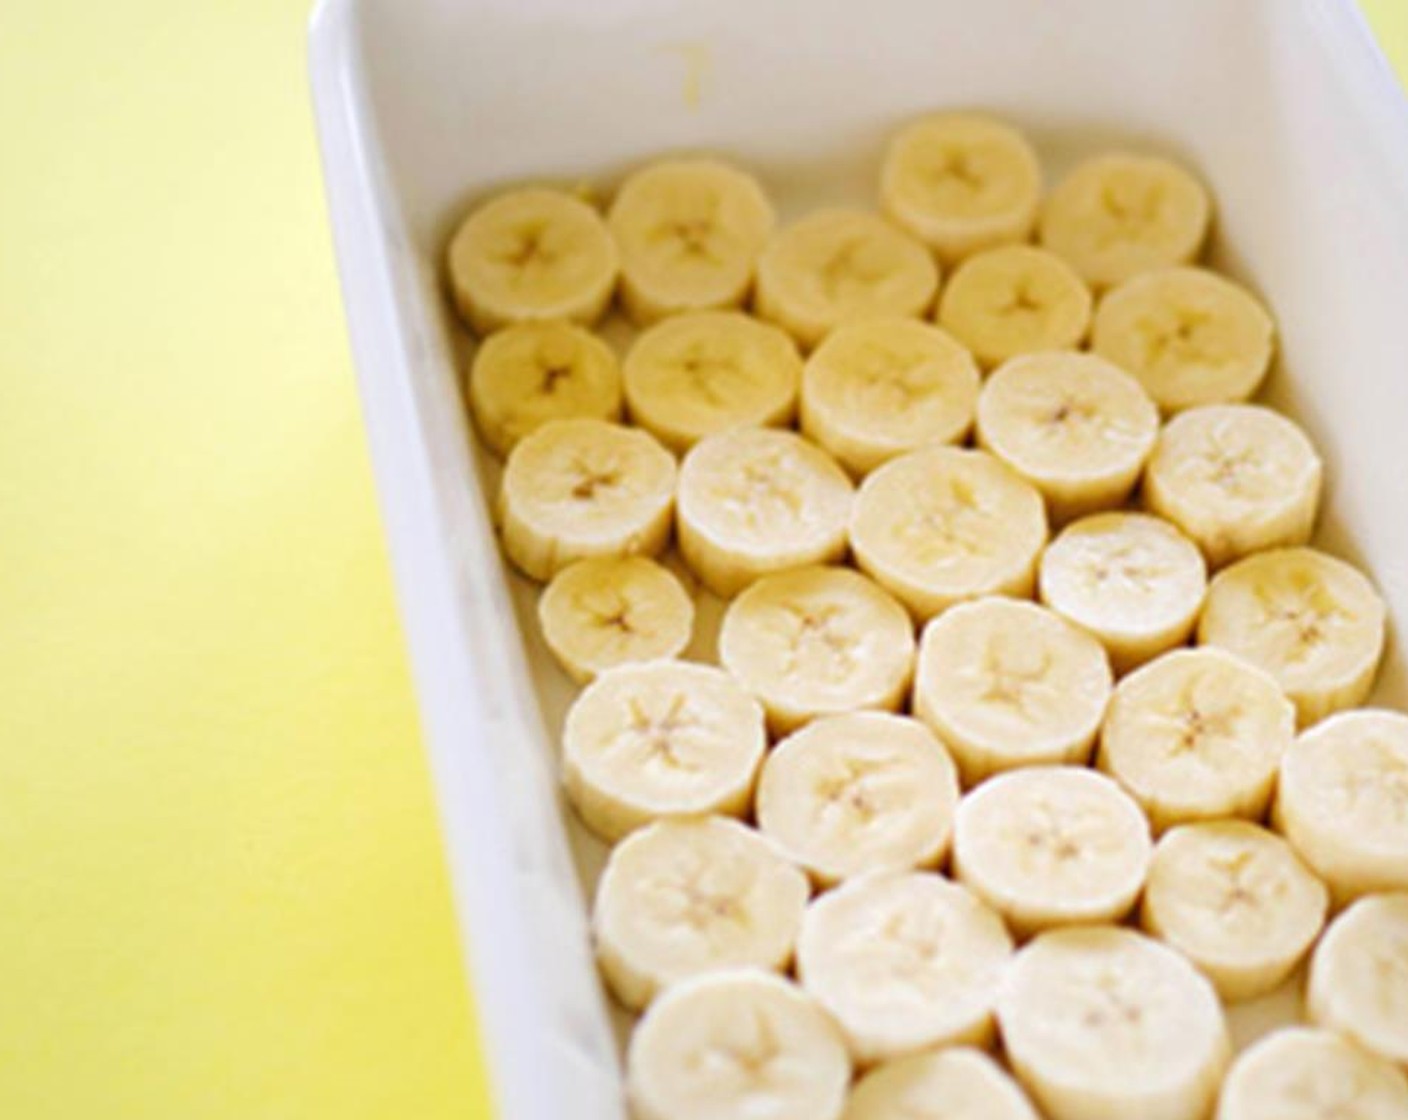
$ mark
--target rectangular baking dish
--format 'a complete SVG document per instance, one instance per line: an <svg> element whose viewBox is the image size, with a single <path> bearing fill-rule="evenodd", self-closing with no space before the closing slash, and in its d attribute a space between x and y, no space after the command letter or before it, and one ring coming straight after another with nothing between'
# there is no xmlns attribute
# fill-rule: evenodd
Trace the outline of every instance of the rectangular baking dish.
<svg viewBox="0 0 1408 1120"><path fill-rule="evenodd" d="M442 243L471 200L494 186L534 177L606 185L625 166L667 150L710 148L758 171L788 215L823 200L872 201L880 146L899 121L937 106L981 106L1010 117L1034 136L1049 172L1103 145L1160 149L1199 168L1219 202L1215 257L1262 292L1280 318L1284 354L1266 395L1304 421L1326 454L1329 484L1322 541L1372 571L1397 618L1408 618L1408 395L1408 106L1350 0L983 0L871 0L863 5L781 0L322 0L311 22L312 83L340 271L373 459L439 802L459 915L499 1114L509 1120L620 1120L618 1040L590 958L585 901L601 852L564 808L555 777L555 735L569 692L530 626L531 594L501 564L488 512L494 468L475 452L461 403L458 368L465 342L445 311L439 272ZM1380 700L1402 701L1407 681L1396 641L1380 685Z"/></svg>

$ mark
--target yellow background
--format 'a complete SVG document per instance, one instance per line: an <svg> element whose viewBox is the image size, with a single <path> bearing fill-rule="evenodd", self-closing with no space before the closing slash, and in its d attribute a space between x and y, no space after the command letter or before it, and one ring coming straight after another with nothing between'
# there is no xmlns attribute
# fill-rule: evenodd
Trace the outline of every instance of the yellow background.
<svg viewBox="0 0 1408 1120"><path fill-rule="evenodd" d="M346 350L306 90L303 0L0 0L0 1116L19 1118L398 1118L487 1117L488 1109ZM1401 73L1408 73L1408 0L1368 4Z"/></svg>

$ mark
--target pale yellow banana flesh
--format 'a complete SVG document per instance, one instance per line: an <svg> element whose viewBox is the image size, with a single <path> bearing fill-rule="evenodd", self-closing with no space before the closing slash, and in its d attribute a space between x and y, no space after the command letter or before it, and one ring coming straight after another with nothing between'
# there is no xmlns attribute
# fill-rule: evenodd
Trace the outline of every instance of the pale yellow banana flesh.
<svg viewBox="0 0 1408 1120"><path fill-rule="evenodd" d="M1039 1120L1036 1113L1018 1085L983 1051L968 1047L954 1047L917 1054L880 1065L861 1078L852 1091L843 1120Z"/></svg>
<svg viewBox="0 0 1408 1120"><path fill-rule="evenodd" d="M1408 891L1365 896L1336 916L1313 953L1306 997L1310 1018L1319 1026L1337 1031L1388 1061L1408 1067Z"/></svg>
<svg viewBox="0 0 1408 1120"><path fill-rule="evenodd" d="M1338 1116L1360 1120L1397 1120L1408 1115L1408 1080L1401 1069L1335 1033L1306 1027L1289 1027L1274 1031L1240 1054L1229 1069L1220 1094L1216 1120L1320 1120Z"/></svg>

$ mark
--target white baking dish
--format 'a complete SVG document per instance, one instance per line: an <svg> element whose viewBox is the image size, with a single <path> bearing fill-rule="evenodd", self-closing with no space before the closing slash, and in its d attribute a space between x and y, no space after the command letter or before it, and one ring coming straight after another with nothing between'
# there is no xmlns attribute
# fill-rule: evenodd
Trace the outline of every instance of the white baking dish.
<svg viewBox="0 0 1408 1120"><path fill-rule="evenodd" d="M1051 168L1106 143L1165 149L1200 169L1219 199L1218 257L1260 289L1281 318L1285 357L1269 395L1303 419L1328 454L1327 541L1371 569L1399 619L1408 618L1408 106L1349 0L876 0L846 4L771 0L323 0L312 21L312 77L333 222L367 425L438 792L465 943L500 1115L513 1120L612 1120L621 1116L616 1041L590 959L584 897L597 852L562 807L555 778L554 737L568 688L515 617L529 600L501 566L486 506L489 467L473 452L457 386L457 340L439 291L440 246L469 199L497 184L534 176L605 183L631 161L672 148L720 149L759 171L788 211L826 199L871 200L879 149L895 123L932 106L977 105L1008 115L1031 132ZM1405 673L1396 650L1380 688L1390 702L1405 695Z"/></svg>

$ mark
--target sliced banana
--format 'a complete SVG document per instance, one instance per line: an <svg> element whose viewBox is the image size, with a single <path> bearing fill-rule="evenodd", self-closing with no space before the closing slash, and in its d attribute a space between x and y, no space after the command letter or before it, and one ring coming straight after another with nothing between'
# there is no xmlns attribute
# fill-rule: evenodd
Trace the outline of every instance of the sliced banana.
<svg viewBox="0 0 1408 1120"><path fill-rule="evenodd" d="M598 960L613 995L630 1010L643 1009L664 987L699 973L742 966L781 971L789 964L810 890L805 875L755 830L727 817L704 817L660 821L632 833L613 849L598 886L591 920Z"/></svg>
<svg viewBox="0 0 1408 1120"><path fill-rule="evenodd" d="M1210 584L1198 630L1198 642L1227 649L1271 673L1295 704L1301 726L1312 724L1332 712L1362 703L1372 688L1385 643L1386 607L1373 585L1351 565L1311 548L1286 548L1259 553L1240 560L1217 575Z"/></svg>
<svg viewBox="0 0 1408 1120"><path fill-rule="evenodd" d="M1277 826L1342 901L1373 891L1408 890L1408 716L1383 709L1367 709L1334 715L1301 735L1287 750L1282 762L1274 818Z"/></svg>
<svg viewBox="0 0 1408 1120"><path fill-rule="evenodd" d="M1135 380L1100 357L1089 354L1051 351L1020 356L1004 364L988 378L977 404L977 441L1042 492L1057 523L1122 504L1133 488L1155 443L1159 425L1158 410Z"/></svg>
<svg viewBox="0 0 1408 1120"><path fill-rule="evenodd" d="M1215 1120L1401 1120L1408 1115L1408 1080L1400 1069L1334 1033L1305 1027L1286 1027L1264 1037L1237 1057L1227 1074L1220 1096Z"/></svg>
<svg viewBox="0 0 1408 1120"><path fill-rule="evenodd" d="M1331 923L1312 955L1306 1003L1311 1018L1317 1025L1340 1032L1372 1052L1400 1065L1408 1065L1408 892L1368 895L1348 907Z"/></svg>
<svg viewBox="0 0 1408 1120"><path fill-rule="evenodd" d="M1187 956L1214 985L1224 1001L1246 1000L1270 992L1285 980L1308 952L1324 924L1329 902L1328 891L1282 838L1250 822L1225 820L1180 826L1167 833L1155 847L1142 902L1141 922L1147 930Z"/></svg>
<svg viewBox="0 0 1408 1120"><path fill-rule="evenodd" d="M1018 953L998 1000L997 1015L1006 1053L1020 1080L1052 1120L1202 1120L1209 1113L1231 1050L1222 1011L1210 984L1179 954L1128 929L1097 927L1046 932Z"/></svg>
<svg viewBox="0 0 1408 1120"><path fill-rule="evenodd" d="M706 436L735 427L790 424L795 415L802 362L794 342L784 331L737 311L706 311L678 315L664 320L640 334L628 352L624 364L624 392L630 418L675 451L684 451Z"/></svg>
<svg viewBox="0 0 1408 1120"><path fill-rule="evenodd" d="M1092 296L1083 281L1061 257L1034 246L1012 245L984 251L965 260L948 280L939 304L938 322L967 347L989 368L1024 353L1075 348L1084 338L1091 320Z"/></svg>
<svg viewBox="0 0 1408 1120"><path fill-rule="evenodd" d="M1039 567L1040 600L1063 617L1094 635L1106 649L1116 672L1123 673L1187 641L1194 628L1207 587L1206 564L1196 545L1165 520L1139 513L1111 512L1086 517L1067 526L1044 552Z"/></svg>
<svg viewBox="0 0 1408 1120"><path fill-rule="evenodd" d="M584 822L600 836L612 842L659 818L712 813L740 816L748 809L766 741L762 708L721 669L679 661L655 661L622 665L605 671L577 697L567 714L562 735L562 765L566 793Z"/></svg>
<svg viewBox="0 0 1408 1120"><path fill-rule="evenodd" d="M958 879L1002 914L1019 937L1055 926L1120 920L1132 909L1145 880L1151 849L1148 823L1136 804L1109 778L1079 766L1042 766L997 775L971 791L961 800L955 822L954 867Z"/></svg>
<svg viewBox="0 0 1408 1120"><path fill-rule="evenodd" d="M498 497L498 512L504 549L512 562L528 577L544 582L578 559L603 556L656 555L669 540L677 473L675 459L647 433L595 419L579 418L547 422L518 443L509 456Z"/></svg>
<svg viewBox="0 0 1408 1120"><path fill-rule="evenodd" d="M829 331L847 322L878 315L922 317L931 306L938 287L939 271L927 249L877 216L863 211L834 208L817 210L774 236L759 258L755 302L757 313L787 329L805 348L814 347Z"/></svg>
<svg viewBox="0 0 1408 1120"><path fill-rule="evenodd" d="M1212 568L1219 568L1252 552L1304 544L1310 539L1318 512L1323 472L1321 459L1305 433L1288 418L1261 406L1236 404L1195 407L1172 418L1161 431L1149 461L1143 488L1143 499L1148 508L1175 523L1201 547Z"/></svg>
<svg viewBox="0 0 1408 1120"><path fill-rule="evenodd" d="M792 432L768 429L736 429L703 439L686 456L680 473L678 499L678 533L680 550L692 570L712 593L729 598L762 575L790 568L839 560L845 554L847 526L854 488L843 470L823 451Z"/></svg>
<svg viewBox="0 0 1408 1120"><path fill-rule="evenodd" d="M850 522L850 544L858 565L923 620L960 601L990 594L1029 595L1033 588L1037 556L1046 540L1047 524L1040 494L1000 461L985 452L949 447L928 447L897 457L871 473L859 489Z"/></svg>
<svg viewBox="0 0 1408 1120"><path fill-rule="evenodd" d="M1246 289L1209 269L1174 267L1139 274L1105 293L1096 312L1092 329L1092 349L1134 375L1161 408L1169 412L1202 405L1237 402L1249 398L1261 384L1269 368L1275 345L1275 325L1265 307Z"/></svg>
<svg viewBox="0 0 1408 1120"><path fill-rule="evenodd" d="M660 161L639 170L624 181L611 206L606 221L620 253L622 302L631 318L641 325L680 312L738 306L744 302L751 286L757 257L777 222L771 203L756 178L716 158L689 158Z"/></svg>
<svg viewBox="0 0 1408 1120"><path fill-rule="evenodd" d="M991 1039L993 999L1014 946L999 916L963 888L933 873L874 873L851 880L813 902L805 912L796 950L799 982L837 1021L856 1062L864 1066L936 1046L960 1043L984 1044Z"/></svg>
<svg viewBox="0 0 1408 1120"><path fill-rule="evenodd" d="M760 1120L840 1120L852 1071L844 1044L830 1018L799 987L767 971L732 970L705 974L673 985L653 1003L631 1037L626 1064L626 1093L634 1120L719 1120L748 1117Z"/></svg>
<svg viewBox="0 0 1408 1120"><path fill-rule="evenodd" d="M966 1046L915 1054L879 1066L862 1077L854 1087L842 1120L1040 1120L1021 1089L986 1053Z"/></svg>
<svg viewBox="0 0 1408 1120"><path fill-rule="evenodd" d="M590 206L568 192L544 188L526 188L503 193L474 210L453 235L448 248L448 272L451 291L458 310L477 334L484 335L505 325L530 320L567 319L590 325L602 316L613 297L618 273L618 252L600 215Z"/></svg>
<svg viewBox="0 0 1408 1120"><path fill-rule="evenodd" d="M772 732L782 735L817 717L860 709L896 710L903 704L912 678L915 648L913 625L903 606L872 581L844 567L808 567L761 577L734 599L725 612L719 638L719 654L722 665L763 703Z"/></svg>
<svg viewBox="0 0 1408 1120"><path fill-rule="evenodd" d="M1211 202L1204 186L1187 170L1166 159L1116 152L1089 159L1076 166L1052 191L1046 201L1038 224L1041 244L1064 258L1095 288L1110 287L1143 272L1196 260L1207 237L1211 214Z"/></svg>
<svg viewBox="0 0 1408 1120"><path fill-rule="evenodd" d="M1031 145L1017 129L993 118L973 113L933 113L907 126L890 141L882 168L880 198L887 214L950 263L979 250L1027 240L1035 223L1042 183L1040 166Z"/></svg>
<svg viewBox="0 0 1408 1120"><path fill-rule="evenodd" d="M959 791L956 768L947 751L921 722L904 717L874 711L820 718L783 740L766 758L758 784L755 810L759 828L824 887L868 871L898 871L938 867L948 850Z"/></svg>
<svg viewBox="0 0 1408 1120"><path fill-rule="evenodd" d="M914 713L932 727L953 753L967 786L997 771L1034 764L1085 761L1111 695L1112 675L1106 655L1094 639L1048 610L1034 604L999 596L956 605L930 622L923 631L913 697Z"/></svg>
<svg viewBox="0 0 1408 1120"><path fill-rule="evenodd" d="M567 673L578 683L585 684L604 670L620 664L679 656L691 639L694 617L694 602L677 577L658 563L642 557L603 557L579 561L557 573L538 601L538 617L547 646Z"/></svg>
<svg viewBox="0 0 1408 1120"><path fill-rule="evenodd" d="M1232 817L1260 820L1268 805L1281 761L1295 737L1295 709L1272 677L1260 669L1214 646L1171 651L1123 678L1116 687L1101 730L1098 763L1134 797L1159 832L1177 823Z"/></svg>
<svg viewBox="0 0 1408 1120"><path fill-rule="evenodd" d="M961 443L971 428L981 377L971 354L945 331L916 320L888 316L840 326L808 357L802 376L801 426L804 433L829 451L854 475L863 475L893 457L929 443Z"/></svg>
<svg viewBox="0 0 1408 1120"><path fill-rule="evenodd" d="M467 389L471 411L483 440L495 454L503 458L524 437L550 420L577 417L614 421L620 418L622 401L621 373L614 351L599 338L575 324L559 321L519 323L489 336L478 348L468 376Z"/></svg>

